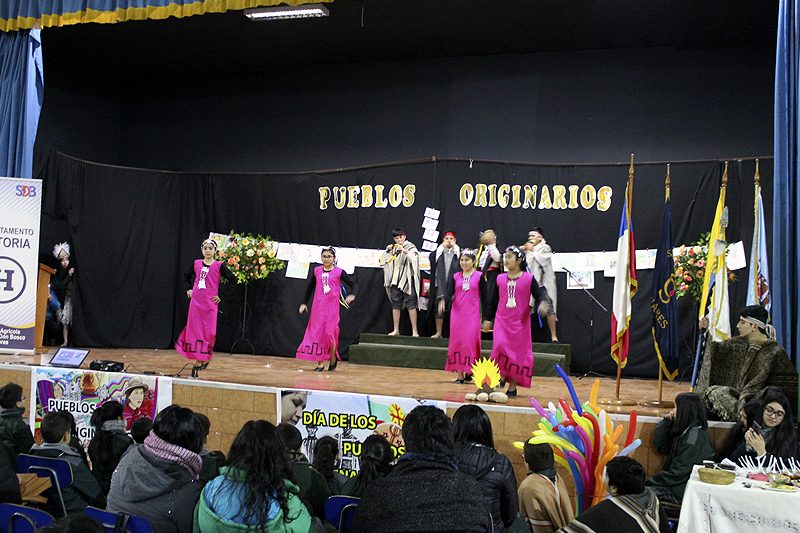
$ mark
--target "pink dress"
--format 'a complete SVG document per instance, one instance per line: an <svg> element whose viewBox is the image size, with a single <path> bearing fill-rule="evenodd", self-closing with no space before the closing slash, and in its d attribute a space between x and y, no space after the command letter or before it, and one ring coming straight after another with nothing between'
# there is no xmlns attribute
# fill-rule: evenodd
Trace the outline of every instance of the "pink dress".
<svg viewBox="0 0 800 533"><path fill-rule="evenodd" d="M175 344L175 349L186 358L201 361L207 361L212 359L216 336L218 309L218 304L211 299L218 295L221 273L220 275L221 262L216 261L210 266L205 265L202 258L194 261L195 280L192 291L187 322L186 326L179 336Z"/></svg>
<svg viewBox="0 0 800 533"><path fill-rule="evenodd" d="M324 361L330 359L331 349L336 350L336 357L339 358L338 351L339 323L340 317L339 312L342 269L335 267L329 272L324 271L323 266L319 266L314 269L314 274L316 282L309 320L304 337L296 352L296 358L314 361Z"/></svg>
<svg viewBox="0 0 800 533"><path fill-rule="evenodd" d="M481 271L474 270L465 283L463 272L454 273L454 294L452 304L450 322L450 337L448 347L448 355L445 370L470 373L472 365L481 356L481 312L480 285Z"/></svg>
<svg viewBox="0 0 800 533"><path fill-rule="evenodd" d="M499 301L494 323L492 358L497 362L502 376L509 380L513 380L521 387L530 387L534 362L532 347L530 313L531 284L534 283L532 274L524 271L520 277L512 281L510 287L507 273L500 274L497 279ZM509 306L510 301L516 305Z"/></svg>

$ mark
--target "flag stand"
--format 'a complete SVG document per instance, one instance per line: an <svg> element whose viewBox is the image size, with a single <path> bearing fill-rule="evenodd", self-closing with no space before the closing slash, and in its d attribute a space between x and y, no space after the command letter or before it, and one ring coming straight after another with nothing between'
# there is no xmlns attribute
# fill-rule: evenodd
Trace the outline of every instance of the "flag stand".
<svg viewBox="0 0 800 533"><path fill-rule="evenodd" d="M673 401L663 401L663 371L659 365L658 395L658 400L645 400L640 402L640 405L647 407L657 408L662 409L670 409L676 406Z"/></svg>
<svg viewBox="0 0 800 533"><path fill-rule="evenodd" d="M604 406L621 407L626 407L638 405L636 401L628 399L620 398L620 390L622 366L618 360L617 363L616 389L614 398L605 398L599 399L597 403ZM634 174L634 154L631 154L630 161L628 186L626 192L626 204L625 208L631 210L631 205ZM628 222L630 222L630 217L628 214ZM629 296L632 300L633 293ZM628 227L629 231L632 231L632 228ZM636 253L629 250L629 253ZM612 357L613 355L613 345L612 347ZM630 332L625 333L629 335Z"/></svg>

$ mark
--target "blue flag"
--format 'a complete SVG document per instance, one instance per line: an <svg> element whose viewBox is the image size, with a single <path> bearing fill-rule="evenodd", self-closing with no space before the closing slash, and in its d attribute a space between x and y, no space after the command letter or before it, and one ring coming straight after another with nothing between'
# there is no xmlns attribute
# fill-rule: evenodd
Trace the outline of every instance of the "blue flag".
<svg viewBox="0 0 800 533"><path fill-rule="evenodd" d="M668 193L665 201L659 248L658 247L653 277L651 311L653 316L652 331L653 339L661 370L669 380L674 380L678 373L679 367L678 341L679 327L673 275L674 270L672 228L670 203Z"/></svg>

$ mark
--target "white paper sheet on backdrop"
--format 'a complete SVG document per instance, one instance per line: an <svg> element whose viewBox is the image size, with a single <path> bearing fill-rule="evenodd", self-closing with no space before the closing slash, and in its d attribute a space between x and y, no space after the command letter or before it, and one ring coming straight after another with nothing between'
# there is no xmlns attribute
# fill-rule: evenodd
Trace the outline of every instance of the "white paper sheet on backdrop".
<svg viewBox="0 0 800 533"><path fill-rule="evenodd" d="M424 217L429 218L436 219L438 220L440 215L440 211L430 207L426 207L424 215Z"/></svg>
<svg viewBox="0 0 800 533"><path fill-rule="evenodd" d="M355 271L357 256L357 249L353 248L340 248L336 250L336 265L347 273L352 275Z"/></svg>
<svg viewBox="0 0 800 533"><path fill-rule="evenodd" d="M310 263L296 260L291 261L287 262L286 270L286 274L285 274L287 278L304 279L304 280L308 278Z"/></svg>
<svg viewBox="0 0 800 533"><path fill-rule="evenodd" d="M430 241L427 240L423 242L422 247L423 250L428 252L436 250L438 246L437 243Z"/></svg>
<svg viewBox="0 0 800 533"><path fill-rule="evenodd" d="M423 228L432 230L436 230L438 226L439 222L437 219L434 219L426 217L423 221L422 226Z"/></svg>
<svg viewBox="0 0 800 533"><path fill-rule="evenodd" d="M425 229L423 236L424 239L430 241L434 241L434 242L438 240L439 232L438 230Z"/></svg>
<svg viewBox="0 0 800 533"><path fill-rule="evenodd" d="M726 265L729 270L738 270L747 267L747 261L742 240L729 245L727 250L726 261Z"/></svg>

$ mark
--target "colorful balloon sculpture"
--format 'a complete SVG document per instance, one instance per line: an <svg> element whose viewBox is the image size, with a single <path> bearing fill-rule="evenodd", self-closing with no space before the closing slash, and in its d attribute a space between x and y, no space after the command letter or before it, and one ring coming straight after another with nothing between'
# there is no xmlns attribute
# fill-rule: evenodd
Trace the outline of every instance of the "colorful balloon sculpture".
<svg viewBox="0 0 800 533"><path fill-rule="evenodd" d="M534 397L530 398L531 405L541 417L538 427L528 441L533 444L546 443L551 445L554 451L555 461L572 474L576 492L576 514L601 501L606 492L603 480L606 463L615 456L628 456L641 445L641 440L635 438L637 419L636 410L629 414L628 429L624 443L618 442L625 431L625 425L614 423L605 411L596 403L601 381L596 379L591 389L590 399L582 404L569 377L558 364L555 370L565 383L573 404L572 409L564 398L560 398L558 408L551 401L545 409ZM519 448L525 443L515 443Z"/></svg>

